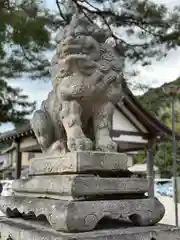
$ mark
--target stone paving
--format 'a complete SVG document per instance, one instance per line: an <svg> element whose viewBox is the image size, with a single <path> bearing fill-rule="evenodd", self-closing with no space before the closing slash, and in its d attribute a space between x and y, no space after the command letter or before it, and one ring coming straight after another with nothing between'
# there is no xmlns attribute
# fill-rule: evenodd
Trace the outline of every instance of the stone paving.
<svg viewBox="0 0 180 240"><path fill-rule="evenodd" d="M158 198L165 207L165 215L163 219L162 219L160 223L172 225L175 225L175 208L173 198L169 197L165 196L167 197L160 196L160 198L158 195ZM178 203L178 209L179 223L179 227L180 225L180 203Z"/></svg>

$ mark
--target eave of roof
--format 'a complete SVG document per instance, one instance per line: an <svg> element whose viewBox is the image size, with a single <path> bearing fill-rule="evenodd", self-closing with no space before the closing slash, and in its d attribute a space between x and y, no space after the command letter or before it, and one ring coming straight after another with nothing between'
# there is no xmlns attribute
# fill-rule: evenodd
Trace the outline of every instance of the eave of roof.
<svg viewBox="0 0 180 240"><path fill-rule="evenodd" d="M128 96L126 97L125 98L125 102L128 106L128 104L132 111L134 110L136 113L139 112L139 116L137 113L137 119L138 117L145 126L146 126L148 130L154 132L155 135L159 134L157 133L164 135L164 134L168 135L172 135L172 130L165 125L160 121L149 113L142 105L139 101L132 93L129 88L126 87L124 90L125 96ZM176 133L176 137L179 141L180 139L180 135Z"/></svg>
<svg viewBox="0 0 180 240"><path fill-rule="evenodd" d="M22 137L34 135L34 133L32 129L31 128L30 124L26 124L22 126L22 127L14 129L11 131L4 132L1 136L0 134L0 143L5 142L11 141L12 140L16 140Z"/></svg>
<svg viewBox="0 0 180 240"><path fill-rule="evenodd" d="M128 170L134 173L147 173L147 164L136 164L128 168ZM158 170L159 170L157 166L154 165L153 168L156 173Z"/></svg>

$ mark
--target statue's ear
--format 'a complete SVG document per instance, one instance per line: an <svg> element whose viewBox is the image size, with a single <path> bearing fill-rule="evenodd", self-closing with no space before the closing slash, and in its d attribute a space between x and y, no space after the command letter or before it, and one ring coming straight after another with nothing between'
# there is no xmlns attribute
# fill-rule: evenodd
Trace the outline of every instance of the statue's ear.
<svg viewBox="0 0 180 240"><path fill-rule="evenodd" d="M59 28L54 40L57 42L55 43L59 43L65 38L72 33L77 25L78 25L79 17L77 13L73 14L73 15L70 22L64 29L60 27L61 28Z"/></svg>

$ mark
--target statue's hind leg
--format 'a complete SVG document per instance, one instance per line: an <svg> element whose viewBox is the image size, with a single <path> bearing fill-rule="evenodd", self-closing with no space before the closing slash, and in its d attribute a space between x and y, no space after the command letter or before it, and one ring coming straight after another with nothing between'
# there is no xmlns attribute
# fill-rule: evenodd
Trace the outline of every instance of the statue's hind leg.
<svg viewBox="0 0 180 240"><path fill-rule="evenodd" d="M34 114L34 115L31 121L31 125L34 131L35 137L36 135L37 140L40 145L42 152L46 152L52 144L53 142L53 135L54 131L51 119L50 118L48 113L41 110L37 110Z"/></svg>
<svg viewBox="0 0 180 240"><path fill-rule="evenodd" d="M110 132L112 128L112 119L114 110L114 106L110 102L106 102L108 103L105 103L96 109L95 109L93 117L93 125L95 138L96 144L96 150L100 151L109 152L116 152L117 150L117 144L111 140Z"/></svg>
<svg viewBox="0 0 180 240"><path fill-rule="evenodd" d="M41 110L37 110L34 115L32 120L31 123L33 129L38 142L40 145L42 152L53 152L57 151L58 152L63 153L67 152L66 144L63 138L64 137L62 134L62 123L55 127L54 124L51 118L47 112ZM59 126L59 130L58 127Z"/></svg>

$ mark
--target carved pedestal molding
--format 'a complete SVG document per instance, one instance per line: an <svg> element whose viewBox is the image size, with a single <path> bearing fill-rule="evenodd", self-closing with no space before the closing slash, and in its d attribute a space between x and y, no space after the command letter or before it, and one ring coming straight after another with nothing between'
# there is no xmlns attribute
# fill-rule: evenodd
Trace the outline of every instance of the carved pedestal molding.
<svg viewBox="0 0 180 240"><path fill-rule="evenodd" d="M71 201L61 200L43 199L23 197L1 197L0 201L1 211L5 213L10 217L17 217L21 214L33 214L37 217L44 215L47 219L52 227L58 231L73 232L77 232L94 230L98 223L104 218L114 219L119 220L125 220L130 219L133 224L143 226L153 225L160 221L164 215L165 210L163 205L155 198L149 199L140 199L112 200L90 201Z"/></svg>
<svg viewBox="0 0 180 240"><path fill-rule="evenodd" d="M0 197L0 210L9 217L21 217L25 215L29 217L33 217L45 216L51 226L58 231L71 232L75 232L90 231L94 230L101 220L105 219L118 220L120 227L122 220L130 220L133 225L147 226L155 224L161 220L164 214L164 207L156 198L146 198L144 194L148 191L148 185L147 180L129 177L123 177L123 173L128 176L127 165L127 155L116 153L88 152L74 152L59 156L52 154L43 155L33 160L30 167L31 174L28 179L22 179L16 180L13 184L13 189L16 196Z"/></svg>
<svg viewBox="0 0 180 240"><path fill-rule="evenodd" d="M57 199L76 199L81 198L88 197L96 199L97 196L106 198L110 195L119 195L123 197L124 194L132 194L130 195L137 194L142 195L148 191L148 184L147 180L142 181L141 179L135 178L104 178L96 176L90 175L52 175L50 176L35 176L31 178L18 180L14 182L12 187L15 192L15 195L33 196L40 197L45 197Z"/></svg>

